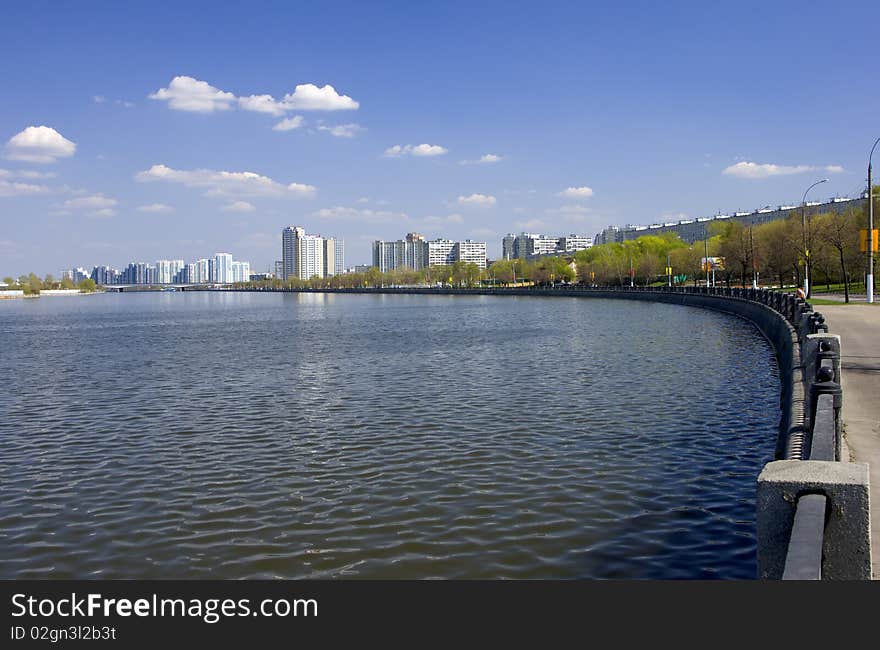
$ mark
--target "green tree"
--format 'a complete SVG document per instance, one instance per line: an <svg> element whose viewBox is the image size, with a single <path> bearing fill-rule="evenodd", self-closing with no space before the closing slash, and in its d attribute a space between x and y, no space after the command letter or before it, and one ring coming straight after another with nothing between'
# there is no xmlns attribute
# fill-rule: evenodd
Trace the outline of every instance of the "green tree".
<svg viewBox="0 0 880 650"><path fill-rule="evenodd" d="M25 288L25 293L33 295L38 295L42 288L42 282L38 276L33 273L29 273L26 279L26 283L23 285Z"/></svg>
<svg viewBox="0 0 880 650"><path fill-rule="evenodd" d="M820 216L817 231L818 238L824 241L831 250L835 251L840 268L842 281L844 285L845 302L850 303L850 280L847 261L858 253L858 225L855 212L851 209L839 216L831 214Z"/></svg>
<svg viewBox="0 0 880 650"><path fill-rule="evenodd" d="M96 291L96 285L95 281L90 278L86 278L79 283L78 287L81 293L90 293Z"/></svg>

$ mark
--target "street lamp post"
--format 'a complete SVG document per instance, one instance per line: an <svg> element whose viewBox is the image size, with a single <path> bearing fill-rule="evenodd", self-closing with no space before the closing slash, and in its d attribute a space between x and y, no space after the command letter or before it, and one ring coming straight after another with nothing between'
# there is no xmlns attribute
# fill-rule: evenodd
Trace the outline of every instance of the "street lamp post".
<svg viewBox="0 0 880 650"><path fill-rule="evenodd" d="M872 158L874 150L880 141L879 137L873 145L869 155L868 174L868 212L869 216L867 237L866 239L868 254L866 284L866 299L868 303L873 303L873 227L874 229L873 220L872 171Z"/></svg>
<svg viewBox="0 0 880 650"><path fill-rule="evenodd" d="M709 282L709 265L710 265L708 253L708 235L706 227L704 225L704 245L706 281L706 288L708 289L710 285Z"/></svg>
<svg viewBox="0 0 880 650"><path fill-rule="evenodd" d="M806 196L813 187L828 181L827 178L818 181L809 186L805 192L802 199L802 228L804 255L805 255L804 264L804 283L803 290L806 299L810 297L809 275L810 265L810 252L808 246L806 226Z"/></svg>

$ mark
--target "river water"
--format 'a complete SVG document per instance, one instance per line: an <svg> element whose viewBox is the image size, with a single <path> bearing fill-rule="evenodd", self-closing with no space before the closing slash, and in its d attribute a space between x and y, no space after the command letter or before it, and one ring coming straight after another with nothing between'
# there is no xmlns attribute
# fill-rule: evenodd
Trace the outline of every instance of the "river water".
<svg viewBox="0 0 880 650"><path fill-rule="evenodd" d="M549 297L215 293L211 292L113 294L0 302L0 578L752 578L755 574L755 479L764 463L772 459L778 422L779 376L771 347L754 327L737 317L694 308L641 302Z"/></svg>

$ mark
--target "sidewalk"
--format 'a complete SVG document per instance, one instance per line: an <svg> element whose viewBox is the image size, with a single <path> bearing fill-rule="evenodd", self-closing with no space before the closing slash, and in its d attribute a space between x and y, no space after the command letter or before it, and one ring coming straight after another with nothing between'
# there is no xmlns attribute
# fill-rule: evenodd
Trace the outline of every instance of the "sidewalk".
<svg viewBox="0 0 880 650"><path fill-rule="evenodd" d="M874 579L880 579L880 306L852 304L848 305L820 305L815 309L824 314L831 333L841 335L843 403L843 415L846 439L854 461L868 463L870 476L872 559Z"/></svg>

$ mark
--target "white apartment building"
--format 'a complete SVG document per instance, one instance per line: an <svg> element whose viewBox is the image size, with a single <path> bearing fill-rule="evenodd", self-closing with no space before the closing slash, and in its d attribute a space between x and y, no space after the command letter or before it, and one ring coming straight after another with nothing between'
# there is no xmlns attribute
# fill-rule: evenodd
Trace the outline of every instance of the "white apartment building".
<svg viewBox="0 0 880 650"><path fill-rule="evenodd" d="M184 260L157 260L156 265L156 284L170 284L174 282L178 274L184 267Z"/></svg>
<svg viewBox="0 0 880 650"><path fill-rule="evenodd" d="M232 264L231 276L234 283L241 282L248 282L250 279L250 266L249 262L237 261L233 261Z"/></svg>
<svg viewBox="0 0 880 650"><path fill-rule="evenodd" d="M470 240L464 240L456 243L454 255L457 261L468 263L474 263L482 269L485 269L487 265L487 246L485 242L478 242Z"/></svg>
<svg viewBox="0 0 880 650"><path fill-rule="evenodd" d="M569 253L591 248L593 244L593 238L589 236L572 234L567 235L559 238L559 248Z"/></svg>
<svg viewBox="0 0 880 650"><path fill-rule="evenodd" d="M231 253L216 253L214 257L214 274L213 281L219 283L228 283L232 282L232 263L233 261Z"/></svg>
<svg viewBox="0 0 880 650"><path fill-rule="evenodd" d="M428 241L428 260L429 266L450 265L456 261L454 253L457 243L451 240L438 239L436 240Z"/></svg>

